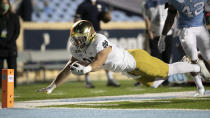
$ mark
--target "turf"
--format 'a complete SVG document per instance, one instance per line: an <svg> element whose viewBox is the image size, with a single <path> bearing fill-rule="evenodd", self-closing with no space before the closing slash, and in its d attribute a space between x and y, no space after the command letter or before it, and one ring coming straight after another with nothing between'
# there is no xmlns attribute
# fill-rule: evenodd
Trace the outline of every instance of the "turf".
<svg viewBox="0 0 210 118"><path fill-rule="evenodd" d="M131 80L122 80L118 82L122 85L121 86L116 88L114 87L107 87L106 85L106 81L94 81L93 82L96 87L97 88L92 89L88 89L84 87L84 81L68 82L58 87L54 90L52 94L48 95L44 93L40 93L36 92L36 90L47 86L49 83L36 84L24 85L18 86L15 90L15 101L23 101L34 100L53 99L73 98L86 97L104 96L108 96L127 95L139 94L152 93L171 92L190 91L195 91L196 87L195 86L175 87L167 87L163 86L156 89L141 86L135 87L134 86L135 81ZM210 91L210 89L209 85L205 88ZM1 88L0 90L0 95L1 93Z"/></svg>
<svg viewBox="0 0 210 118"><path fill-rule="evenodd" d="M115 109L202 109L209 110L210 108L210 97L207 97L203 98L199 98L175 99L170 99L152 100L132 101L111 102L99 103L91 103L73 104L63 105L49 106L45 106L48 107L55 107L80 108L98 108Z"/></svg>

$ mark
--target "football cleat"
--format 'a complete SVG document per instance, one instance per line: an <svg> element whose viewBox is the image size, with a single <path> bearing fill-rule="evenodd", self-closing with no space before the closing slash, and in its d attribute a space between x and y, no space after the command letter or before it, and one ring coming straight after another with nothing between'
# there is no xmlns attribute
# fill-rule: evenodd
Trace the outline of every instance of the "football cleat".
<svg viewBox="0 0 210 118"><path fill-rule="evenodd" d="M181 60L182 62L191 63L191 59L187 56L183 56L183 58Z"/></svg>
<svg viewBox="0 0 210 118"><path fill-rule="evenodd" d="M120 84L113 80L108 80L107 85L107 86L120 87Z"/></svg>
<svg viewBox="0 0 210 118"><path fill-rule="evenodd" d="M91 82L87 82L86 84L85 82L85 87L88 88L95 88L95 87Z"/></svg>
<svg viewBox="0 0 210 118"><path fill-rule="evenodd" d="M202 89L198 89L194 95L194 97L200 97L205 95L205 89L204 88Z"/></svg>
<svg viewBox="0 0 210 118"><path fill-rule="evenodd" d="M135 82L137 83L134 83L135 88L136 87L141 85L140 82Z"/></svg>
<svg viewBox="0 0 210 118"><path fill-rule="evenodd" d="M200 69L201 76L205 79L203 80L210 81L210 73L206 67L204 61L201 59L199 59L197 63L200 67L201 71ZM189 57L185 56L182 58L183 63L184 62L191 63L191 59Z"/></svg>

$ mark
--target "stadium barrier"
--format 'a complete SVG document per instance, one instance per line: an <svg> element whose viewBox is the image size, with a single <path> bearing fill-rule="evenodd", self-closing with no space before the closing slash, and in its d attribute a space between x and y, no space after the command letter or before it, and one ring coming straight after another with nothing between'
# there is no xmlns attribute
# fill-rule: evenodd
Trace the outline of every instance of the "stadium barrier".
<svg viewBox="0 0 210 118"><path fill-rule="evenodd" d="M63 68L66 62L69 58L69 56L67 50L56 50L38 51L30 50L32 51L26 50L28 51L19 52L19 55L18 62L20 62L24 63L22 67L22 68L26 73L26 77L27 83L29 79L28 72L31 71L43 71L43 77L42 77L45 82L46 78L46 70L59 70Z"/></svg>

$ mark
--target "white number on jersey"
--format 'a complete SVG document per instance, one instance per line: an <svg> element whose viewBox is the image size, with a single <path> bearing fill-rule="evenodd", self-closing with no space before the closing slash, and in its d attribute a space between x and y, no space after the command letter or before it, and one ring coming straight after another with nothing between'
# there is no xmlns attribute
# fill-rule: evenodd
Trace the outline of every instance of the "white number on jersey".
<svg viewBox="0 0 210 118"><path fill-rule="evenodd" d="M202 11L203 13L204 3L205 2L199 2L197 3L196 3L192 6L194 7L190 9L190 6L185 6L182 10L183 14L184 13L189 17L193 17L199 15Z"/></svg>

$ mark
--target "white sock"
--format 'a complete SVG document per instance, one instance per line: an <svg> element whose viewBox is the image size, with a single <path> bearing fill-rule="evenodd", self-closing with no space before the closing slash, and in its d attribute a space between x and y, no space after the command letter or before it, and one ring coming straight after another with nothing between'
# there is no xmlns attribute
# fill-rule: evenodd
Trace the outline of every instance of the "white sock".
<svg viewBox="0 0 210 118"><path fill-rule="evenodd" d="M90 79L89 74L85 74L85 82L87 83L91 82Z"/></svg>
<svg viewBox="0 0 210 118"><path fill-rule="evenodd" d="M113 80L112 74L113 73L109 71L107 72L106 73L108 81L109 80Z"/></svg>
<svg viewBox="0 0 210 118"><path fill-rule="evenodd" d="M181 73L196 72L200 72L200 66L197 64L191 64L184 62L178 62L170 64L169 65L169 71L168 76L175 74Z"/></svg>
<svg viewBox="0 0 210 118"><path fill-rule="evenodd" d="M160 78L159 78L155 79L155 81L153 83L152 87L155 88L159 87L166 79Z"/></svg>
<svg viewBox="0 0 210 118"><path fill-rule="evenodd" d="M204 86L203 86L200 74L197 74L197 75L193 77L193 79L198 89L204 89Z"/></svg>

